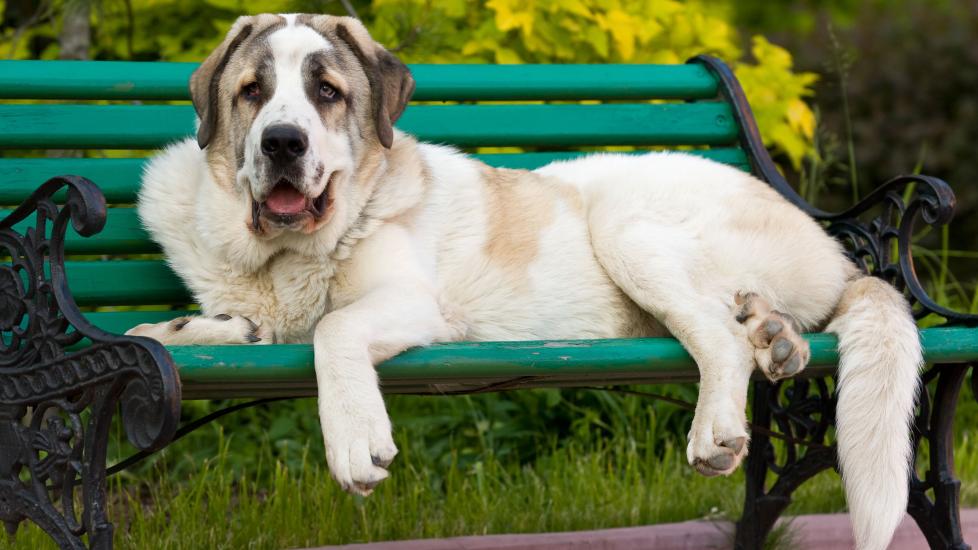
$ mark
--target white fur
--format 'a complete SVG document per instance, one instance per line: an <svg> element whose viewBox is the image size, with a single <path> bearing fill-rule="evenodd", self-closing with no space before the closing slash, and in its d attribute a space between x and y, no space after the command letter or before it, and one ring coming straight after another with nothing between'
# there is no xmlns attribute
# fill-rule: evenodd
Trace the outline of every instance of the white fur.
<svg viewBox="0 0 978 550"><path fill-rule="evenodd" d="M839 387L837 407L837 439L839 459L857 546L865 550L883 550L903 517L908 497L908 484L912 455L911 443L908 434L918 387L918 372L923 363L918 332L904 297L880 279L866 278L851 284L842 300L851 302L846 311L834 319L826 330L838 334L841 357L839 368Z"/></svg>
<svg viewBox="0 0 978 550"><path fill-rule="evenodd" d="M774 309L790 314L808 331L826 326L838 306L843 311L828 327L840 337L839 453L859 549L884 549L906 504L909 448L908 421L913 409L921 352L915 326L901 295L881 282L863 278L819 225L762 182L736 169L685 154L654 153L640 156L604 154L550 165L532 173L512 174L528 193L493 212L490 203L515 196L511 189L493 182L497 172L449 148L419 143L396 131L393 146L370 178L349 170L338 181L335 216L317 232L259 236L246 229L251 199L214 183L205 156L192 139L170 147L150 163L139 198L140 217L208 315L223 313L245 316L262 326L263 340L314 343L321 420L331 473L347 490L367 494L388 475L386 466L397 452L373 365L411 347L457 340L600 338L675 335L695 359L701 374L700 393L686 451L691 464L728 454L730 465L709 471L726 475L737 467L747 448L731 453L730 442L747 438L745 411L749 377L757 365L746 327L735 320L737 293L755 292ZM516 216L506 223L522 227L535 248L519 260L492 251L493 227L513 209L535 213L533 218ZM142 327L131 331L174 343L168 332ZM336 144L317 142L325 157ZM214 334L214 343L225 343L226 335Z"/></svg>

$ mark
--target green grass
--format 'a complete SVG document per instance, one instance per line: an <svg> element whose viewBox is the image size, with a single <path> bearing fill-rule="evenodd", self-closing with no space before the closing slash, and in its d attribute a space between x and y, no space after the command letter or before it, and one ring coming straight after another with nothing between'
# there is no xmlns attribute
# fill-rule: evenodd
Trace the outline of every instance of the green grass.
<svg viewBox="0 0 978 550"><path fill-rule="evenodd" d="M399 457L391 477L368 499L346 495L338 489L319 458L308 456L302 467L293 470L276 463L266 483L256 483L247 476L234 475L226 460L232 444L225 438L220 456L204 462L193 477L185 479L160 473L148 479L142 493L115 486L113 513L119 526L116 539L118 548L273 548L410 538L499 533L557 531L639 525L707 517L734 518L743 495L741 474L724 479L704 479L687 466L678 449L666 448L662 459L646 454L627 442L613 442L583 451L574 445L545 454L529 465L504 464L492 458L464 470L455 466L441 473L407 453ZM17 548L41 548L43 540L35 528L20 535Z"/></svg>
<svg viewBox="0 0 978 550"><path fill-rule="evenodd" d="M516 432L496 439L494 445L465 453L467 439L454 440L463 451L446 449L446 454L433 456L425 441L424 425L435 425L429 415L467 409L477 411L461 419L460 431L486 421L503 399L497 396L479 396L459 405L460 399L396 398L391 407L398 411L415 406L427 422L404 425L398 434L401 452L392 468L392 476L367 499L344 494L328 476L316 433L309 433L309 443L297 449L266 437L261 444L239 434L230 437L218 426L176 444L163 459L135 475L111 480L111 516L116 524L116 548L276 548L428 537L596 529L698 519L731 520L738 518L744 494L742 470L728 478L703 478L686 464L681 442L649 428L659 406L631 396L616 397L621 407L646 411L631 418L632 430L626 430L600 419L576 426L570 434L543 446L528 461L512 452L500 458L494 450L512 447ZM796 493L788 514L842 512L845 506L837 474L829 470L803 485ZM965 394L958 416L957 465L959 472L978 472L978 405ZM14 549L54 548L35 526L21 528ZM978 479L965 474L962 489L964 505L978 505ZM791 548L792 533L789 525L772 536L771 547ZM510 395L517 404L535 403L537 391ZM210 458L199 458L199 450L211 447ZM245 453L252 453L246 465L237 461ZM311 402L295 407L304 415ZM609 435L607 427L622 432Z"/></svg>

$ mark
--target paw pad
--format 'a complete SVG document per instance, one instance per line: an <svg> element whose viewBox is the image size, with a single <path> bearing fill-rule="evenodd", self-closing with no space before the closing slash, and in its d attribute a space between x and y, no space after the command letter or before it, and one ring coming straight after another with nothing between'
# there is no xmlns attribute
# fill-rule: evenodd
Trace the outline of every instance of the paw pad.
<svg viewBox="0 0 978 550"><path fill-rule="evenodd" d="M797 374L807 365L810 355L809 343L801 337L801 329L796 320L789 315L772 309L767 301L755 293L736 293L735 298L735 319L747 328L748 339L755 349L754 353L755 363L770 380L774 381Z"/></svg>

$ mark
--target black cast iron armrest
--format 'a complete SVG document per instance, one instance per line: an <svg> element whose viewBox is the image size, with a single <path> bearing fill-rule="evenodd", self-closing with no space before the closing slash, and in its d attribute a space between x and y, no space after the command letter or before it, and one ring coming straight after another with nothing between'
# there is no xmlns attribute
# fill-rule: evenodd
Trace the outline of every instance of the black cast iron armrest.
<svg viewBox="0 0 978 550"><path fill-rule="evenodd" d="M65 176L49 179L0 223L0 517L11 532L23 519L31 519L51 534L62 547L75 547L82 533L87 533L92 548L111 545L112 528L104 508L106 447L114 409L120 404L122 424L129 441L140 450L162 447L171 439L179 419L181 393L177 371L165 347L151 339L110 334L88 323L69 292L64 266L64 243L68 222L80 236L92 236L103 229L106 219L105 199L96 185L83 177ZM74 509L74 489L80 477L84 507L79 516ZM21 235L13 226L36 213L35 223ZM67 187L64 207L57 206L52 196ZM87 338L91 344L80 348L76 345ZM86 421L81 414L87 409L90 414Z"/></svg>

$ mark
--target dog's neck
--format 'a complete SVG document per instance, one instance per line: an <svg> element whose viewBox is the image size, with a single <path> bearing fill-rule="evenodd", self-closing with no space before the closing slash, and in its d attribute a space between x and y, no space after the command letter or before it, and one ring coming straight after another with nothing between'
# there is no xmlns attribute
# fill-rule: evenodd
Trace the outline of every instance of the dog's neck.
<svg viewBox="0 0 978 550"><path fill-rule="evenodd" d="M361 161L357 177L351 185L356 191L356 201L351 201L356 206L347 214L350 218L342 234L331 248L329 258L339 261L349 257L356 243L369 236L384 222L400 220L407 214L420 206L427 184L427 170L418 153L418 143L412 136L396 130L392 148L367 155Z"/></svg>

